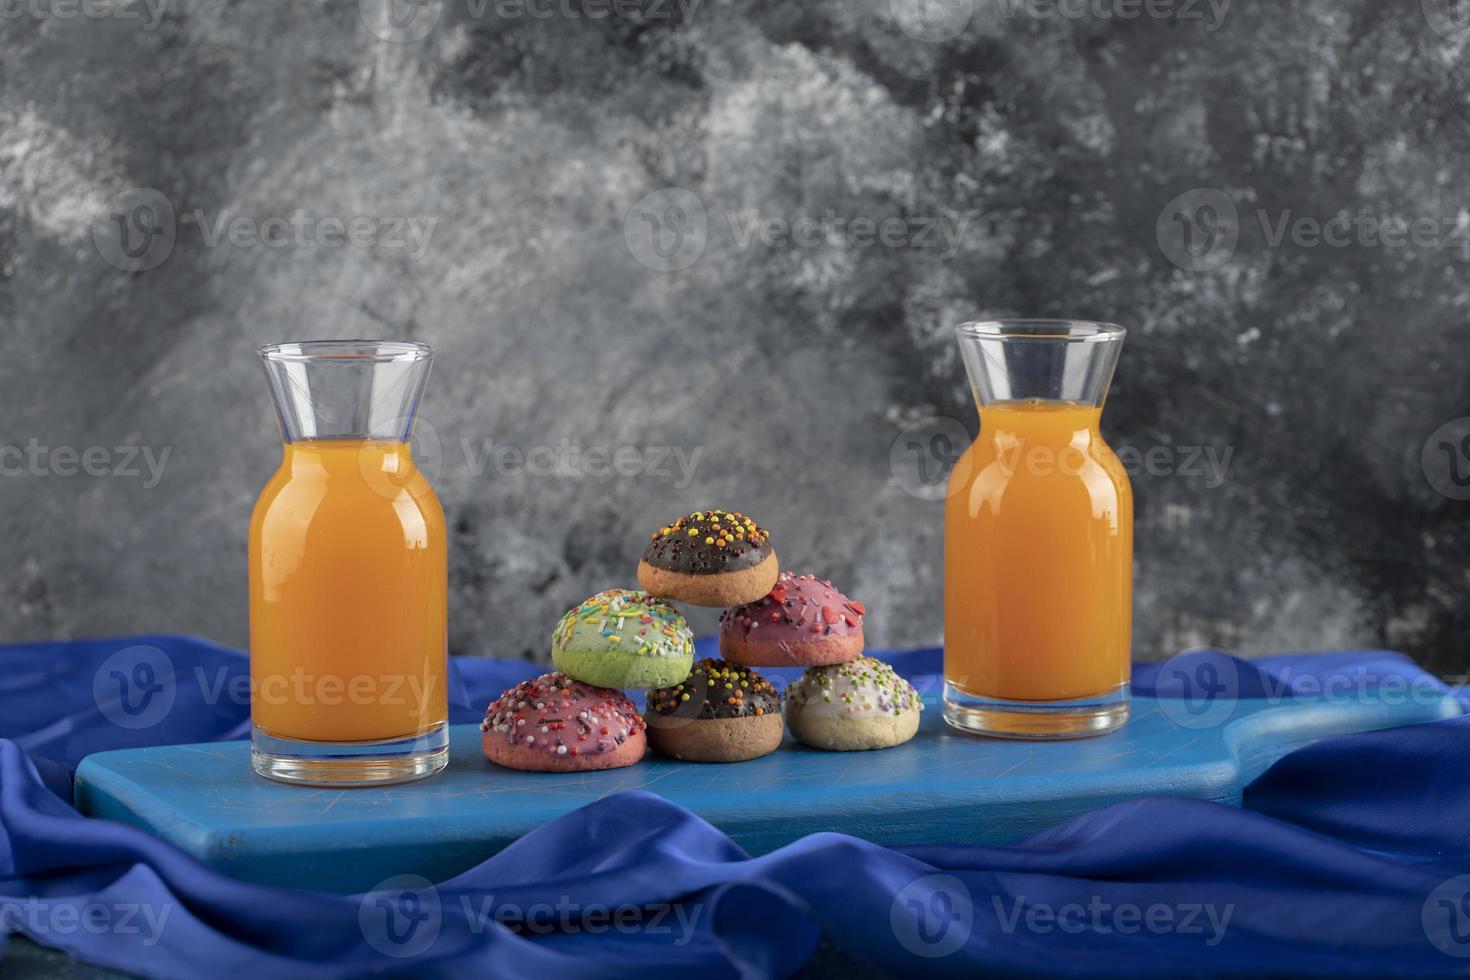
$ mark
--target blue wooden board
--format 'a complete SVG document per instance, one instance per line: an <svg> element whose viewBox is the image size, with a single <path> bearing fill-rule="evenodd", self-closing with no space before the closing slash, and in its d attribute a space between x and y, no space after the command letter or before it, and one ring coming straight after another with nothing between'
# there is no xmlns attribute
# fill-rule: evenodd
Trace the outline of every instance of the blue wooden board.
<svg viewBox="0 0 1470 980"><path fill-rule="evenodd" d="M1454 701L1406 703L1240 701L1224 723L1200 728L1181 702L1136 697L1133 717L1121 731L1095 739L1046 743L986 739L952 732L930 703L918 736L904 746L877 752L833 753L807 749L788 739L771 757L734 765L683 764L652 756L633 768L585 774L538 774L507 771L484 760L477 726L455 726L448 770L427 781L377 789L318 789L277 785L251 773L244 741L96 753L83 761L76 776L76 803L81 812L149 829L228 874L248 880L345 892L367 891L389 875L415 872L438 882L470 868L543 823L608 794L640 789L654 792L705 817L753 854L770 851L813 831L840 831L881 843L1005 843L1100 806L1147 795L1185 796L1239 805L1244 787L1285 753L1321 737L1431 720L1460 713Z"/></svg>

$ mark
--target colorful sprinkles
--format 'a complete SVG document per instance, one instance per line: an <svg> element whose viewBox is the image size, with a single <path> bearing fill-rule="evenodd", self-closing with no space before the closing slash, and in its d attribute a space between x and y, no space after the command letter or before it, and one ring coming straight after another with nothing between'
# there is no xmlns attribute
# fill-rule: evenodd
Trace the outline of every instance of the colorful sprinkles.
<svg viewBox="0 0 1470 980"><path fill-rule="evenodd" d="M669 571L703 574L754 567L771 553L767 533L751 518L739 512L716 509L691 513L655 531L642 559L650 565Z"/></svg>
<svg viewBox="0 0 1470 980"><path fill-rule="evenodd" d="M781 696L771 683L755 671L715 658L706 658L695 663L688 678L680 684L650 691L648 695L648 708L659 715L709 719L759 716L779 712L781 705Z"/></svg>
<svg viewBox="0 0 1470 980"><path fill-rule="evenodd" d="M787 571L782 573L770 593L762 599L724 612L721 617L721 630L758 639L778 628L801 635L820 636L842 636L861 635L865 608L862 603L849 599L833 586L831 580L820 580L809 574L799 576Z"/></svg>
<svg viewBox="0 0 1470 980"><path fill-rule="evenodd" d="M835 714L862 715L891 714L896 717L910 711L923 711L922 701L910 683L896 673L890 665L870 657L860 657L847 663L810 668L786 689L788 702L802 706L817 704L828 707Z"/></svg>
<svg viewBox="0 0 1470 980"><path fill-rule="evenodd" d="M669 604L642 591L623 589L611 589L592 596L566 613L553 632L553 643L564 649L580 627L592 628L604 641L642 656L675 657L693 655L693 636L683 616Z"/></svg>
<svg viewBox="0 0 1470 980"><path fill-rule="evenodd" d="M516 685L491 703L480 727L484 733L494 732L513 745L540 750L555 755L584 755L610 752L647 726L629 699L616 690L593 687L559 672L552 672Z"/></svg>

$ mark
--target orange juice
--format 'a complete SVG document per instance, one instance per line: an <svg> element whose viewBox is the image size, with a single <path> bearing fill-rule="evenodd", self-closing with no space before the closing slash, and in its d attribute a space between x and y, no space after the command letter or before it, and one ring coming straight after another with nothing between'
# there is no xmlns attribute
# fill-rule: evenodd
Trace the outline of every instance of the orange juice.
<svg viewBox="0 0 1470 980"><path fill-rule="evenodd" d="M383 440L321 439L286 443L283 462L262 493L253 512L249 553L252 711L254 726L274 737L322 742L366 742L417 736L447 720L446 663L447 570L443 511L429 483L415 466L408 443Z"/></svg>
<svg viewBox="0 0 1470 980"><path fill-rule="evenodd" d="M980 437L963 453L952 473L946 512L945 627L945 674L950 683L968 695L1020 701L1051 701L1083 698L1114 690L1130 678L1133 510L1131 488L1125 469L1099 433L1100 407L1076 402L1002 401L980 406Z"/></svg>

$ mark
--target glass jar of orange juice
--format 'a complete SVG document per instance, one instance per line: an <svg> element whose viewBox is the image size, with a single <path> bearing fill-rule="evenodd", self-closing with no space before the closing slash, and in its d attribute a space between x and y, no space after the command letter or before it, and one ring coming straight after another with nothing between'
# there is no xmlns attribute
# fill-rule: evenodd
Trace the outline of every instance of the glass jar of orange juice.
<svg viewBox="0 0 1470 980"><path fill-rule="evenodd" d="M431 775L447 763L447 569L445 519L437 497L412 457L409 440L432 361L432 349L416 342L315 341L272 345L260 348L284 440L283 460L257 500L250 525L249 548L252 765L259 774L281 781L340 786L392 783Z"/></svg>
<svg viewBox="0 0 1470 980"><path fill-rule="evenodd" d="M957 335L980 418L979 436L957 461L948 485L945 540L944 716L952 726L967 731L1013 738L1062 738L1101 734L1123 725L1129 712L1133 510L1129 477L1099 431L1101 411L1126 331L1115 325L1063 320L1010 320L963 324Z"/></svg>

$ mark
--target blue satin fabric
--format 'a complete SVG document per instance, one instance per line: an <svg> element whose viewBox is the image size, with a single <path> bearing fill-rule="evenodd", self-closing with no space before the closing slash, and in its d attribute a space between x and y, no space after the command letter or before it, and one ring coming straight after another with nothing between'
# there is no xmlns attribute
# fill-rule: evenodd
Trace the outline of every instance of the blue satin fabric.
<svg viewBox="0 0 1470 980"><path fill-rule="evenodd" d="M880 847L846 835L819 834L755 859L689 812L646 793L611 797L547 825L462 876L430 887L411 881L377 895L346 897L240 883L220 875L143 831L81 817L69 806L70 772L85 754L102 749L241 737L248 730L248 704L221 693L247 673L239 652L189 638L151 636L0 649L0 924L90 961L154 976L239 975L345 977L372 971L428 976L720 976L784 976L807 964L822 937L842 952L840 966L931 975L1160 975L1239 973L1362 975L1470 973L1470 725L1466 718L1322 741L1285 758L1249 788L1243 810L1183 799L1144 799L1087 814L1011 846ZM1322 683L1417 684L1442 689L1401 655L1380 652L1240 661L1205 651L1134 669L1135 691L1177 696L1274 697L1313 693ZM136 731L115 724L108 677L120 651L138 644L165 653L147 679L174 692L166 720ZM489 698L539 669L524 663L460 659L454 669L452 720L476 721ZM925 650L887 655L903 673L932 686L940 654Z"/></svg>

